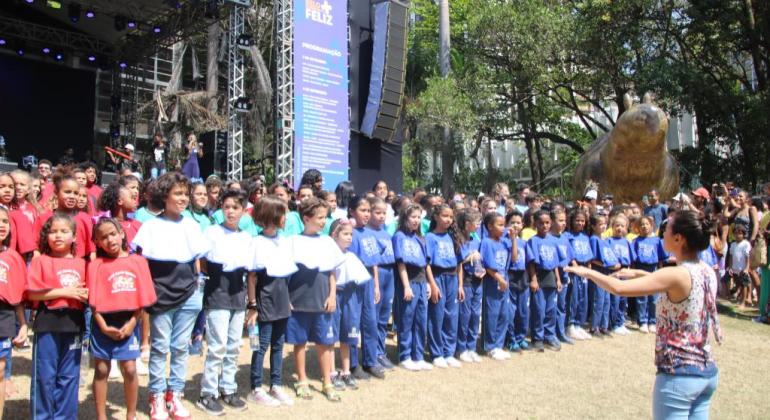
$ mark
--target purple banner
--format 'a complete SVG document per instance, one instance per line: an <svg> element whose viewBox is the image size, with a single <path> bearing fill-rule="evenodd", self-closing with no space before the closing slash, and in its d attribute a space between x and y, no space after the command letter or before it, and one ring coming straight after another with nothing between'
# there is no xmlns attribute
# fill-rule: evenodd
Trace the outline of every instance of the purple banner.
<svg viewBox="0 0 770 420"><path fill-rule="evenodd" d="M339 182L348 179L349 154L348 68L347 0L294 0L294 60L293 64L294 90L294 178L296 186L305 170L313 168L320 170L324 178L324 189L333 190Z"/></svg>

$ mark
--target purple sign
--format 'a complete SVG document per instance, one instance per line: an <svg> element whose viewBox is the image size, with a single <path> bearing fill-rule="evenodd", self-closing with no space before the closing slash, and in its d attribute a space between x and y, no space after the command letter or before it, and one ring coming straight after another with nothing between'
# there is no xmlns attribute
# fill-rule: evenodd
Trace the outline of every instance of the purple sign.
<svg viewBox="0 0 770 420"><path fill-rule="evenodd" d="M347 0L294 0L294 66L293 70L294 84L294 176L295 184L299 182L304 171L313 168L318 169L324 175L324 189L334 189L339 182L348 179L349 152L348 67Z"/></svg>

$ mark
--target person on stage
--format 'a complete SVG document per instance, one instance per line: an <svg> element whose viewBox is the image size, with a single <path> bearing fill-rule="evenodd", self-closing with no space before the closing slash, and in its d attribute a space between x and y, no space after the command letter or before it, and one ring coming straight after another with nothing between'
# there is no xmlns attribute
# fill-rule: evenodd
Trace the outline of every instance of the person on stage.
<svg viewBox="0 0 770 420"><path fill-rule="evenodd" d="M719 374L711 349L709 339L709 329L713 332L717 342L721 343L722 337L717 316L716 300L717 278L714 270L698 258L698 253L709 246L709 222L693 211L679 210L670 217L664 232L663 243L664 249L676 257L677 265L660 269L652 273L636 269L624 269L611 276L580 266L567 267L567 271L592 280L597 286L617 295L631 297L647 296L660 292L660 299L657 306L657 324L655 354L657 373L653 394L653 417L657 419L680 418L707 418L711 400L717 388Z"/></svg>
<svg viewBox="0 0 770 420"><path fill-rule="evenodd" d="M187 138L186 152L188 157L182 168L183 174L192 182L203 182L200 175L200 170L198 158L203 157L203 153L202 144L198 143L196 136L193 134L189 134Z"/></svg>

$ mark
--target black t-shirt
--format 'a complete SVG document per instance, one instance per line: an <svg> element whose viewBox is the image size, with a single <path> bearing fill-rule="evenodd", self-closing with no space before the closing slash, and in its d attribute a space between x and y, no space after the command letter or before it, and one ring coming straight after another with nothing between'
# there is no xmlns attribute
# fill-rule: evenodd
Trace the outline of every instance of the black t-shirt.
<svg viewBox="0 0 770 420"><path fill-rule="evenodd" d="M0 300L0 338L12 338L16 336L16 316L14 307L6 302Z"/></svg>
<svg viewBox="0 0 770 420"><path fill-rule="evenodd" d="M529 278L525 270L509 270L508 274L509 280L509 288L514 291L518 292L522 292L528 288Z"/></svg>
<svg viewBox="0 0 770 420"><path fill-rule="evenodd" d="M171 309L184 303L195 291L198 286L197 276L195 269L194 261L184 263L173 261L161 261L148 259L149 268L154 282L157 297L157 301L152 307L148 308L148 313L158 313Z"/></svg>
<svg viewBox="0 0 770 420"><path fill-rule="evenodd" d="M83 310L70 309L50 310L41 302L37 312L34 324L34 331L37 333L46 333L50 332L65 333L79 333L83 331L85 323L84 314Z"/></svg>
<svg viewBox="0 0 770 420"><path fill-rule="evenodd" d="M425 269L426 268L406 263L404 263L409 281L412 282L426 282L427 280Z"/></svg>
<svg viewBox="0 0 770 420"><path fill-rule="evenodd" d="M257 305L258 317L259 321L266 322L274 321L288 318L291 314L289 286L289 277L272 277L267 274L266 270L256 271L256 288L255 293Z"/></svg>
<svg viewBox="0 0 770 420"><path fill-rule="evenodd" d="M133 311L119 311L121 312L103 313L101 315L105 321L108 326L113 327L120 329L126 324L133 315ZM92 316L92 328L98 328Z"/></svg>
<svg viewBox="0 0 770 420"><path fill-rule="evenodd" d="M203 302L204 308L209 309L246 310L246 283L245 281L246 269L240 269L229 272L222 271L222 264L215 263L208 261L207 268L209 278L206 282L204 288L204 295Z"/></svg>
<svg viewBox="0 0 770 420"><path fill-rule="evenodd" d="M320 313L325 312L325 302L329 295L329 276L331 271L322 272L317 268L309 268L302 264L297 264L298 270L291 277L288 285L291 303L295 311L302 312Z"/></svg>
<svg viewBox="0 0 770 420"><path fill-rule="evenodd" d="M554 270L546 270L536 269L537 278L539 287L544 288L557 288L557 279Z"/></svg>

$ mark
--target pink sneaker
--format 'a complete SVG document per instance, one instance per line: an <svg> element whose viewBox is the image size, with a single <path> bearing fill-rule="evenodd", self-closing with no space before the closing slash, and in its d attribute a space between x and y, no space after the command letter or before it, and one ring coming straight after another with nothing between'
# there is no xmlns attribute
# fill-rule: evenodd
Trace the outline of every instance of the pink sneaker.
<svg viewBox="0 0 770 420"><path fill-rule="evenodd" d="M167 391L165 397L167 407L169 416L174 420L191 420L192 417L191 414L182 403L182 398L183 394L180 392Z"/></svg>
<svg viewBox="0 0 770 420"><path fill-rule="evenodd" d="M150 405L150 420L168 420L169 418L164 394L160 393L155 394L151 394L149 403Z"/></svg>

